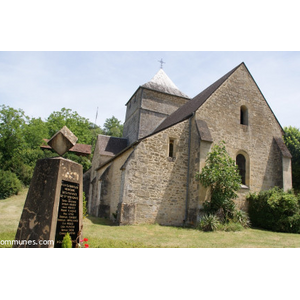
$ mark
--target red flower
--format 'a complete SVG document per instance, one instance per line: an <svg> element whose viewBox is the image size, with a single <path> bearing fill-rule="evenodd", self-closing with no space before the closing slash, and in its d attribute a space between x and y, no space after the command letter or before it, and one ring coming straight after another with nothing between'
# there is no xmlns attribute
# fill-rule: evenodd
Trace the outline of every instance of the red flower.
<svg viewBox="0 0 300 300"><path fill-rule="evenodd" d="M90 246L87 244L84 245L86 249L87 248Z"/></svg>
<svg viewBox="0 0 300 300"><path fill-rule="evenodd" d="M86 238L85 237L83 241L87 242L89 240Z"/></svg>

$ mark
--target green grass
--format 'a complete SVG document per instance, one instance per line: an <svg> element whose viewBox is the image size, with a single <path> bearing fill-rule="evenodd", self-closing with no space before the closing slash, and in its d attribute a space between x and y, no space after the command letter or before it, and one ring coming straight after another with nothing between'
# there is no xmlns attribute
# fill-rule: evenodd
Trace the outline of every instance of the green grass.
<svg viewBox="0 0 300 300"><path fill-rule="evenodd" d="M83 236L89 239L88 244L93 248L289 248L300 247L300 234L279 233L257 229L245 229L241 231L231 232L218 231L214 232L202 232L194 229L177 227L153 225L116 226L108 220L89 216L84 219ZM14 239L16 231L26 196L27 190L23 190L20 194L5 200L0 200L0 240L10 240Z"/></svg>
<svg viewBox="0 0 300 300"><path fill-rule="evenodd" d="M126 247L171 248L240 248L289 248L300 247L300 234L277 233L258 229L245 229L241 231L231 232L220 231L212 232L204 232L189 228L154 225L115 226L106 220L92 217L89 217L84 220L84 237L88 238L91 247Z"/></svg>
<svg viewBox="0 0 300 300"><path fill-rule="evenodd" d="M20 193L9 198L4 200L0 200L0 241L2 240L6 241L7 240L12 240L14 239L21 215L24 204L28 189L23 189ZM0 244L0 249L6 246Z"/></svg>

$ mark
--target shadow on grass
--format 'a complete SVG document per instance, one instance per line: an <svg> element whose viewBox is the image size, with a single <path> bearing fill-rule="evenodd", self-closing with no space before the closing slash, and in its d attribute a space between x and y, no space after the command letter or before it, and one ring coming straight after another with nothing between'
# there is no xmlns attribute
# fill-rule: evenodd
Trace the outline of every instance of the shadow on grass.
<svg viewBox="0 0 300 300"><path fill-rule="evenodd" d="M102 225L107 226L117 226L117 224L112 221L108 219L103 218L95 217L89 215L85 218L89 220L94 224Z"/></svg>

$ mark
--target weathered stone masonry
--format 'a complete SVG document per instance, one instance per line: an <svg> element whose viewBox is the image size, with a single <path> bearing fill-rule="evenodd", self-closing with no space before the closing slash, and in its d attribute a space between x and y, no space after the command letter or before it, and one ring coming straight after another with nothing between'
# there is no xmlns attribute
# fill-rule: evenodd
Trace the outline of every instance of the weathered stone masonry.
<svg viewBox="0 0 300 300"><path fill-rule="evenodd" d="M152 80L138 89L127 103L127 109L123 140L99 135L93 160L93 166L90 172L89 212L97 216L115 218L119 225L146 223L155 223L180 226L186 224L195 225L199 219L203 202L210 198L209 189L204 189L194 176L204 167L208 152L214 144L225 141L227 151L234 160L239 156L243 158L242 168L244 177L236 204L243 209L247 209L246 194L250 192L256 192L278 186L287 189L292 188L291 175L291 156L282 139L283 131L280 125L244 63L242 63L214 83L191 100L184 94L179 91L161 69Z"/></svg>
<svg viewBox="0 0 300 300"><path fill-rule="evenodd" d="M125 168L124 191L122 201L122 205L131 205L135 211L135 219L128 223L152 223L181 225L184 220L186 189L187 168L188 152L187 154L188 144L187 138L188 124L188 120L175 126L141 141L135 150ZM168 142L170 137L174 138L176 150L175 149L174 158L168 157ZM128 221L124 220L127 224Z"/></svg>
<svg viewBox="0 0 300 300"><path fill-rule="evenodd" d="M277 186L282 187L282 172L281 153L273 138L276 137L282 138L283 133L282 129L261 93L244 65L241 65L215 93L198 109L196 114L199 119L203 120L207 123L213 139L214 143L218 143L223 140L226 142L226 148L230 155L235 160L238 153L242 153L248 161L248 175L245 190L241 189L240 194L240 206L244 207L245 192L265 190ZM240 124L240 109L243 105L247 107L248 111L248 125L244 125Z"/></svg>

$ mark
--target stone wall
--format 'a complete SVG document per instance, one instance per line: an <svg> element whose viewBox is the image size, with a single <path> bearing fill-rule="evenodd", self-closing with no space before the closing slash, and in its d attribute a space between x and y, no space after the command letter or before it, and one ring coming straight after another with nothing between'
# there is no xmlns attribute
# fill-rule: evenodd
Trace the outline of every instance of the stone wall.
<svg viewBox="0 0 300 300"><path fill-rule="evenodd" d="M102 217L112 218L112 214L116 213L120 199L121 183L121 177L122 172L121 168L124 163L133 150L134 149L130 148L116 158L109 164L105 165L95 172L95 177L92 179L90 193L90 206L89 213L92 215Z"/></svg>
<svg viewBox="0 0 300 300"><path fill-rule="evenodd" d="M189 206L188 217L188 225L195 225L199 220L199 212L202 207L203 202L210 199L210 195L209 191L202 187L201 183L196 179L196 175L205 165L205 161L213 143L209 141L204 141L200 140L199 132L198 132L195 120L195 116L191 120L191 145L190 164L189 187L189 201L188 208Z"/></svg>
<svg viewBox="0 0 300 300"><path fill-rule="evenodd" d="M83 192L85 193L86 201L88 201L89 197L90 181L91 181L90 179L91 173L91 169L88 170L88 171L83 174Z"/></svg>
<svg viewBox="0 0 300 300"><path fill-rule="evenodd" d="M243 64L236 71L201 107L196 113L197 118L206 121L212 136L214 143L218 143L223 140L226 142L226 148L232 158L235 160L238 153L242 153L246 157L248 169L246 173L246 185L249 187L240 191L239 195L238 204L243 208L245 203L245 193L269 189L276 185L282 186L282 167L280 151L273 141L273 137L281 137L283 132L267 103L250 75ZM248 125L244 125L240 124L240 112L241 106L246 106L248 110ZM199 195L203 200L206 191L201 190Z"/></svg>
<svg viewBox="0 0 300 300"><path fill-rule="evenodd" d="M185 121L141 141L137 146L127 163L125 169L124 186L122 198L123 207L130 206L132 207L131 211L134 211L134 219L129 223L157 223L167 225L182 225L185 217L186 191L187 173L188 151L189 121ZM168 157L169 138L175 139L175 153L173 158ZM121 224L127 224L122 222L121 216Z"/></svg>
<svg viewBox="0 0 300 300"><path fill-rule="evenodd" d="M91 169L89 171L89 178L90 180L89 189L87 201L87 206L88 214L96 215L95 212L95 208L94 208L96 201L94 198L96 188L97 188L95 184L96 184L96 169L100 166L101 158L99 151L98 144L96 140L96 145L93 156Z"/></svg>
<svg viewBox="0 0 300 300"><path fill-rule="evenodd" d="M141 105L142 90L143 89L139 88L127 103L126 106L126 116L123 131L123 137L128 139L129 143L128 144L132 143L138 139L138 131L140 118L140 114L139 110Z"/></svg>
<svg viewBox="0 0 300 300"><path fill-rule="evenodd" d="M127 104L126 119L124 125L123 137L128 139L130 144L141 138L151 134L158 125L168 116L188 101L188 99L168 94L140 87L128 102Z"/></svg>
<svg viewBox="0 0 300 300"><path fill-rule="evenodd" d="M282 157L282 161L283 175L283 187L285 191L291 189L292 185L292 175L291 177L292 171L292 164L291 159L286 157Z"/></svg>

